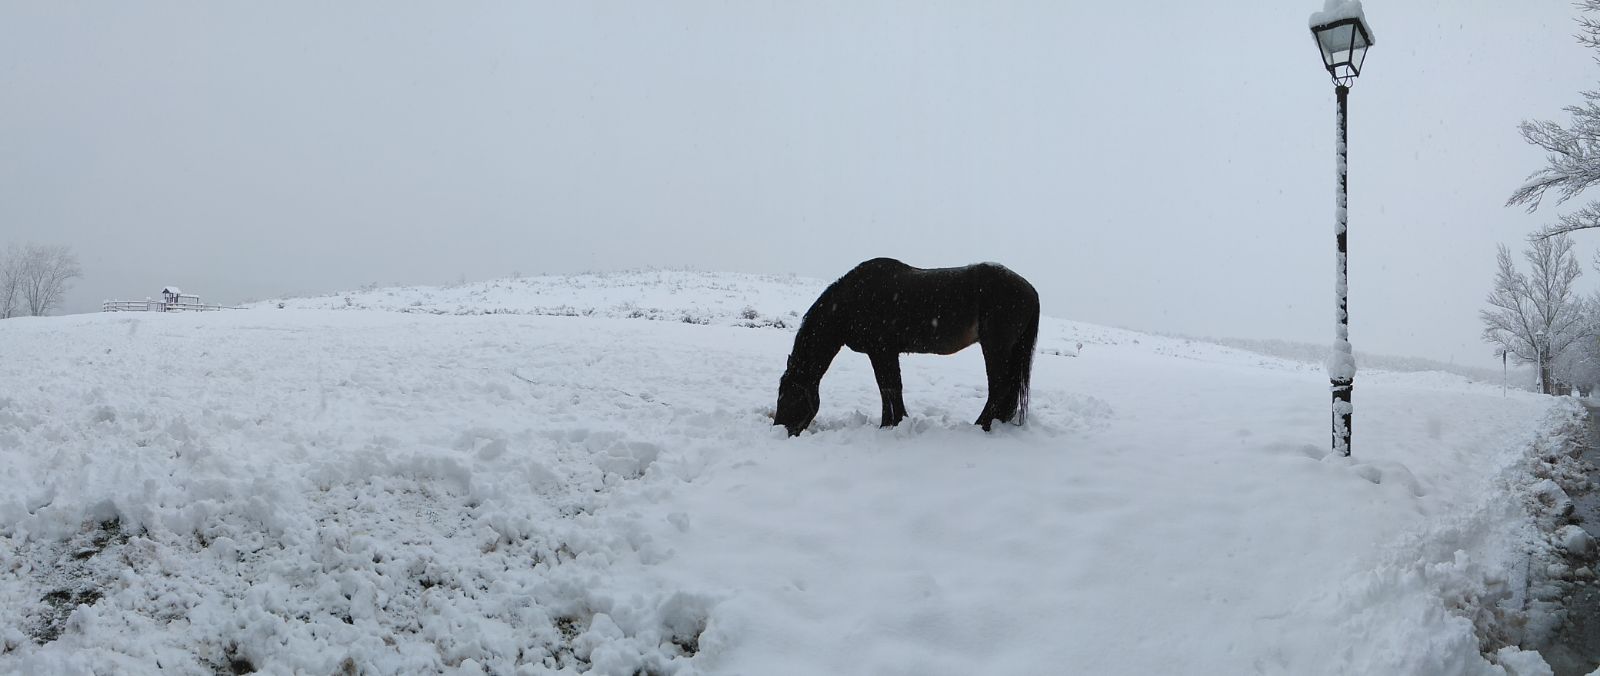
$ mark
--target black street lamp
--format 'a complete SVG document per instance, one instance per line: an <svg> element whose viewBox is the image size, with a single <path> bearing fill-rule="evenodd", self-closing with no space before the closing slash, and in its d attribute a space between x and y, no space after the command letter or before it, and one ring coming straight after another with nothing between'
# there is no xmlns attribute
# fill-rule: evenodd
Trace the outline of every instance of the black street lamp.
<svg viewBox="0 0 1600 676"><path fill-rule="evenodd" d="M1545 331L1542 329L1536 332L1535 346L1536 354L1536 361L1538 373L1538 389L1540 394L1547 394L1545 357L1547 352L1547 340Z"/></svg>
<svg viewBox="0 0 1600 676"><path fill-rule="evenodd" d="M1333 449L1342 456L1351 454L1353 382L1356 370L1348 330L1347 219L1347 103L1349 87L1360 73L1367 49L1374 43L1359 2L1354 0L1328 0L1324 11L1313 14L1310 19L1310 28L1321 52L1324 65L1334 82L1337 102L1337 130L1336 151L1338 182L1335 229L1337 251L1336 266L1336 333L1332 357L1328 367L1332 389Z"/></svg>
<svg viewBox="0 0 1600 676"><path fill-rule="evenodd" d="M1503 366L1503 378L1502 391L1503 397L1507 396L1508 382L1508 351L1504 346L1497 351L1502 358Z"/></svg>

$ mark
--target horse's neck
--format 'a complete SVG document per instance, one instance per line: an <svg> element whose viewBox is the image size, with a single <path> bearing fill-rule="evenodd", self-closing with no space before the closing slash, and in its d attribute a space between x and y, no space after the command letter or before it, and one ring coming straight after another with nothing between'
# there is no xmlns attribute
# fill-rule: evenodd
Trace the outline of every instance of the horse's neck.
<svg viewBox="0 0 1600 676"><path fill-rule="evenodd" d="M844 339L835 322L825 316L808 316L797 333L790 361L789 368L792 374L804 382L819 381L843 346Z"/></svg>

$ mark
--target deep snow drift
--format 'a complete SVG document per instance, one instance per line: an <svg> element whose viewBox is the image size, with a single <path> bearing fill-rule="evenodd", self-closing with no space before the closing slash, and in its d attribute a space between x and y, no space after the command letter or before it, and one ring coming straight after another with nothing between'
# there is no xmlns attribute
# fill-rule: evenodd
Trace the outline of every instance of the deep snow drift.
<svg viewBox="0 0 1600 676"><path fill-rule="evenodd" d="M1109 674L1197 673L1539 673L1538 657L1500 646L1541 623L1539 586L1552 540L1535 525L1561 489L1539 481L1540 459L1558 454L1581 410L1573 401L1512 392L1439 373L1362 373L1357 378L1354 459L1327 457L1329 396L1323 368L1210 345L1046 318L1041 333L1029 426L984 433L970 425L985 397L979 352L903 359L908 421L896 430L877 429L878 398L866 358L843 351L823 384L821 411L810 432L790 440L768 420L795 323L822 283L798 278L652 272L511 280L446 289L381 289L201 315L96 315L0 321L0 673L275 672L350 673Z"/></svg>

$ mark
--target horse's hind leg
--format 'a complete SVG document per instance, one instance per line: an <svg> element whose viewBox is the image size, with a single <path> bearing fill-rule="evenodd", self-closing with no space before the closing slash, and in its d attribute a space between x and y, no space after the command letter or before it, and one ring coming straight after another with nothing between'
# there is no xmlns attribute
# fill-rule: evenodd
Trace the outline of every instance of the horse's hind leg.
<svg viewBox="0 0 1600 676"><path fill-rule="evenodd" d="M1017 369L1008 362L1015 342L1020 338L1014 331L984 327L991 329L981 336L980 343L984 357L988 384L988 395L986 403L975 423L985 431L990 431L992 421L1009 422L1016 413L1019 398Z"/></svg>
<svg viewBox="0 0 1600 676"><path fill-rule="evenodd" d="M893 427L906 417L905 405L903 400L901 375L898 354L893 352L870 354L882 400L882 427Z"/></svg>

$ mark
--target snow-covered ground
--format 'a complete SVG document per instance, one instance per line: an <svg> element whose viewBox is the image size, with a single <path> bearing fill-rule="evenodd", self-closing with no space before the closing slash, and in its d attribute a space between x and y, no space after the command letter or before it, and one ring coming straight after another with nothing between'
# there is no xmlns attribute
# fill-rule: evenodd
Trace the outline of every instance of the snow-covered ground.
<svg viewBox="0 0 1600 676"><path fill-rule="evenodd" d="M903 359L908 422L890 431L876 428L879 404L867 359L844 351L823 383L821 413L808 433L790 440L768 420L795 322L823 283L790 277L651 272L519 279L445 289L390 289L255 304L250 310L192 315L93 315L0 321L0 673L221 673L976 674L1458 674L1539 673L1538 656L1500 647L1539 624L1551 539L1539 522L1553 485L1539 482L1582 414L1575 401L1511 392L1440 373L1363 373L1357 378L1354 458L1329 457L1329 396L1322 368L1211 345L1047 318L1041 332L1029 427L972 427L985 395L979 352Z"/></svg>

